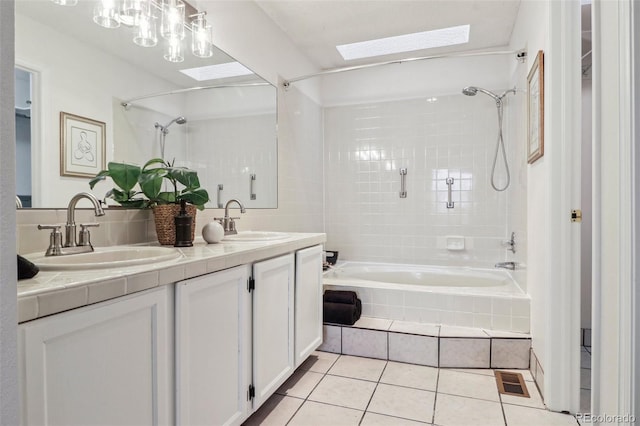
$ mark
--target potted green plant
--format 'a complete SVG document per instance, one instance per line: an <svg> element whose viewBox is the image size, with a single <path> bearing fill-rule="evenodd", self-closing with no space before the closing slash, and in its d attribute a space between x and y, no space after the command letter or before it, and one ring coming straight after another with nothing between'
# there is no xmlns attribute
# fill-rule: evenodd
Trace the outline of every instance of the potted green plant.
<svg viewBox="0 0 640 426"><path fill-rule="evenodd" d="M107 169L100 172L89 182L91 189L99 182L110 176L116 186L107 192L106 197L114 200L124 207L137 208L153 208L158 239L161 244L174 244L175 238L175 229L174 218L178 213L180 208L179 204L183 200L188 203L187 212L195 219L196 209L203 210L205 203L209 201L208 191L200 187L199 179L196 171L183 167L175 167L174 163L159 158L155 158L148 161L142 168L134 164L110 162ZM192 240L195 234L195 225L192 229Z"/></svg>

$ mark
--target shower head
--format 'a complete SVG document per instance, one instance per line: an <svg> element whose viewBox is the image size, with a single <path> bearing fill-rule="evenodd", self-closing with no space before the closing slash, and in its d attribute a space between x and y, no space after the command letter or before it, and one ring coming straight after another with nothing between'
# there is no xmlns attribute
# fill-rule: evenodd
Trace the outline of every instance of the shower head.
<svg viewBox="0 0 640 426"><path fill-rule="evenodd" d="M462 94L469 96L475 96L479 92L483 93L491 97L499 104L501 104L503 98L509 93L517 93L515 88L507 90L500 95L498 95L488 90L481 88L473 86L468 86L462 89Z"/></svg>
<svg viewBox="0 0 640 426"><path fill-rule="evenodd" d="M478 87L472 86L468 86L464 88L463 87L462 93L465 95L470 96L474 96L479 92L481 92L491 97L495 100L498 101L502 99L502 96L499 96L492 92Z"/></svg>
<svg viewBox="0 0 640 426"><path fill-rule="evenodd" d="M162 132L165 136L168 132L168 128L174 123L176 123L180 125L184 124L188 121L187 120L184 116L179 116L171 121L167 124L163 126L161 125L157 122L155 124L155 128L160 128Z"/></svg>

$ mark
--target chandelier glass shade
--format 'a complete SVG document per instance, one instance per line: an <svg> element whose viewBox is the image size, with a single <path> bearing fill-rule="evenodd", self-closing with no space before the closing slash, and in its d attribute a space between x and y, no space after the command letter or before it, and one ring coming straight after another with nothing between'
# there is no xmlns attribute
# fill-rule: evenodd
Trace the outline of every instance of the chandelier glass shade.
<svg viewBox="0 0 640 426"><path fill-rule="evenodd" d="M93 10L93 21L102 27L112 29L122 26L132 28L133 32L132 40L136 45L144 47L152 47L158 45L158 31L164 40L164 58L171 62L182 62L184 58L184 41L187 31L191 33L191 40L192 54L197 57L206 58L213 56L212 29L205 19L206 12L196 12L185 16L186 10L195 10L192 6L186 7L186 3L182 0L97 0ZM56 4L64 6L75 6L78 0L51 0Z"/></svg>

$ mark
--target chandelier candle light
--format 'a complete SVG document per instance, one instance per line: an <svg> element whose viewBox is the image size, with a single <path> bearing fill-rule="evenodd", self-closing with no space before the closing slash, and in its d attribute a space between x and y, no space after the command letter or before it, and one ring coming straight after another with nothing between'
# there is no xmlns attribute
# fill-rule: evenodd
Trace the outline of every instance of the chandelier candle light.
<svg viewBox="0 0 640 426"><path fill-rule="evenodd" d="M187 29L192 35L192 52L195 57L208 58L213 56L212 29L205 19L206 12L199 12L192 6L182 0L98 0L95 5L93 13L93 21L102 27L111 29L123 26L133 28L133 42L137 45L144 47L155 47L158 42L158 23L160 23L160 34L165 41L164 50L164 58L171 62L184 62L183 45ZM64 6L73 6L77 5L77 0L51 0L56 4ZM194 13L187 14L190 21L188 24L185 15L187 10Z"/></svg>

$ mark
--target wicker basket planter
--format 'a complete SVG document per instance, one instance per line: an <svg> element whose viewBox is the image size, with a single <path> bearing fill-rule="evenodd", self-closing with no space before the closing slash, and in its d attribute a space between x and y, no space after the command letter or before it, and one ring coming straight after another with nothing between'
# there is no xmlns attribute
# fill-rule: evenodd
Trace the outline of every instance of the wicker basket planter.
<svg viewBox="0 0 640 426"><path fill-rule="evenodd" d="M161 245L174 245L176 236L174 219L180 212L180 204L167 204L165 205L157 205L153 207L153 211L157 236L158 240ZM197 210L196 206L190 204L186 206L187 214L193 218L193 225L191 231L191 241L193 241L195 237L195 221Z"/></svg>

